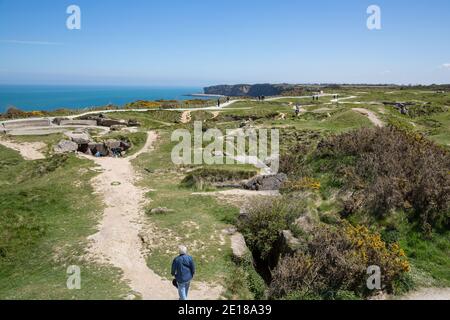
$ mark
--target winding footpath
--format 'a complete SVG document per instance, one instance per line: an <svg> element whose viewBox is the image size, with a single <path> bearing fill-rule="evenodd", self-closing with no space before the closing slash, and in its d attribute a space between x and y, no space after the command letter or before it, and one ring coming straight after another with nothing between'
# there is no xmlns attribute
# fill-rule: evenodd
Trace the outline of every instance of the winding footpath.
<svg viewBox="0 0 450 320"><path fill-rule="evenodd" d="M375 113L369 110L361 108L353 108L352 110L368 117L368 118L376 127L380 127L380 128L384 127L384 124L378 117Z"/></svg>
<svg viewBox="0 0 450 320"><path fill-rule="evenodd" d="M100 262L111 264L123 271L123 279L128 283L132 290L138 294L145 300L166 300L178 298L177 292L170 281L160 277L147 266L142 242L139 235L143 230L145 216L144 207L146 203L145 190L136 185L137 177L131 162L143 153L150 152L157 139L156 133L148 131L148 139L142 150L133 156L126 158L98 158L88 157L102 169L102 173L92 180L96 194L101 196L105 207L98 233L90 237L89 257ZM194 282L194 286L198 289L193 289L190 295L192 299L206 300L211 299L219 299L223 289L219 287L211 287L204 283Z"/></svg>

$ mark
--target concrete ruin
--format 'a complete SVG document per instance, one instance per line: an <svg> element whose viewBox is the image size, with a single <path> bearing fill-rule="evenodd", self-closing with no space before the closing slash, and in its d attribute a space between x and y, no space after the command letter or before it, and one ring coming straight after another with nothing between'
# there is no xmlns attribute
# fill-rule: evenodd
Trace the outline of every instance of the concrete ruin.
<svg viewBox="0 0 450 320"><path fill-rule="evenodd" d="M262 191L279 190L284 182L287 180L287 175L283 173L281 173L274 175L259 175L248 181L243 184L244 189L258 191Z"/></svg>
<svg viewBox="0 0 450 320"><path fill-rule="evenodd" d="M18 120L14 120L6 121L0 123L0 130L4 133L6 133L11 130L18 129L26 127L34 128L37 127L47 127L51 125L51 123L50 119L22 119Z"/></svg>
<svg viewBox="0 0 450 320"><path fill-rule="evenodd" d="M59 132L63 132L66 128L77 127L105 128L105 130L120 131L129 127L139 127L140 125L137 121L131 120L123 120L109 119L103 114L98 114L94 115L89 115L77 118L67 117L31 118L27 119L9 120L0 122L0 133L15 135L36 135L40 133L47 134Z"/></svg>
<svg viewBox="0 0 450 320"><path fill-rule="evenodd" d="M140 125L137 121L131 120L111 119L107 118L104 114L100 114L96 115L89 115L78 118L78 121L91 121L96 123L94 124L98 126L111 127L109 128L115 127L116 129L119 127L139 127Z"/></svg>
<svg viewBox="0 0 450 320"><path fill-rule="evenodd" d="M99 157L121 157L131 148L131 144L129 141L110 139L103 141L97 142L92 139L88 132L81 130L74 131L65 133L69 140L61 140L54 148L55 153L65 153L78 152Z"/></svg>

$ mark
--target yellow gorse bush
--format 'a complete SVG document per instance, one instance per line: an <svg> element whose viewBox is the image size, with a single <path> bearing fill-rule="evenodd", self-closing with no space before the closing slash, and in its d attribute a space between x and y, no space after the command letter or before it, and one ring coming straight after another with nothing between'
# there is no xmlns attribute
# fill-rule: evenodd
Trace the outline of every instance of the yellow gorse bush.
<svg viewBox="0 0 450 320"><path fill-rule="evenodd" d="M301 179L292 181L288 181L284 184L283 189L284 189L291 192L294 191L311 190L315 191L320 190L321 186L321 185L320 181L313 178L307 177Z"/></svg>
<svg viewBox="0 0 450 320"><path fill-rule="evenodd" d="M30 114L29 115L32 117L41 117L45 115L42 111L32 111L28 113Z"/></svg>
<svg viewBox="0 0 450 320"><path fill-rule="evenodd" d="M355 255L359 256L367 265L374 264L379 264L386 274L397 274L400 272L410 272L410 265L406 257L404 250L396 243L388 245L382 240L380 234L371 232L366 226L353 226L349 223L345 221L345 233L349 240L355 247Z"/></svg>

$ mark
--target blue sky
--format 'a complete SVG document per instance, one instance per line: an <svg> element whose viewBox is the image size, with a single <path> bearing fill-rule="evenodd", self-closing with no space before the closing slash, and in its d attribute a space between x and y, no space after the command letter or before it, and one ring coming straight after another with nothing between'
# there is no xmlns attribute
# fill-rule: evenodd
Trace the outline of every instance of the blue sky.
<svg viewBox="0 0 450 320"><path fill-rule="evenodd" d="M347 83L450 83L450 2L446 0L409 1L403 0L348 0L344 1L326 0L304 1L294 0L40 0L0 0L0 84L91 84L114 85L202 85L225 83L289 82L294 83L328 82ZM367 7L373 4L380 5L382 12L382 30L371 31L366 28ZM81 30L67 30L66 25L66 8L73 3L81 8Z"/></svg>

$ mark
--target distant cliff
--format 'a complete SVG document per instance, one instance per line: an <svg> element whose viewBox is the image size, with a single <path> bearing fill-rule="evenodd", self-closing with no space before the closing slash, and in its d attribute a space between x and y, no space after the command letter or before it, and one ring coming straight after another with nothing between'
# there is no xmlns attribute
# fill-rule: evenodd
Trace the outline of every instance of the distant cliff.
<svg viewBox="0 0 450 320"><path fill-rule="evenodd" d="M253 85L243 84L239 84L237 85L220 85L208 87L204 87L204 93L207 94L217 95L232 96L248 96L252 97L263 96L273 96L295 94L299 94L304 90L300 85L282 84L257 84Z"/></svg>

